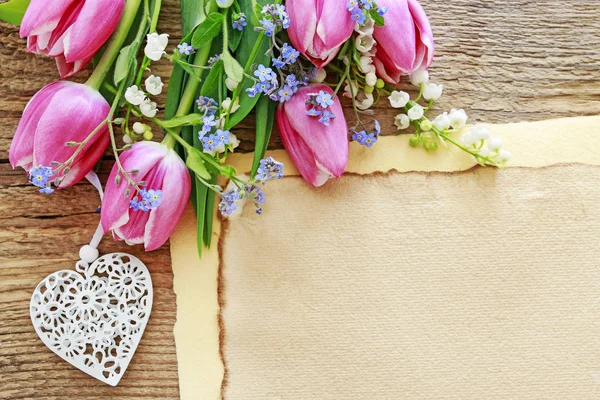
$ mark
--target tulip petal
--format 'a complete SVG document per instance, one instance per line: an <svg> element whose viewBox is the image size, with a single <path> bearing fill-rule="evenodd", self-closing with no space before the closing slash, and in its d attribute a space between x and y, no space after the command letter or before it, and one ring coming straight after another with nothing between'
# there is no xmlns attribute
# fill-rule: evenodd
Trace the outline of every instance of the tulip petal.
<svg viewBox="0 0 600 400"><path fill-rule="evenodd" d="M73 63L80 60L89 60L108 39L117 27L124 9L125 0L96 0L85 2L79 14L65 33L63 41L65 61L69 63Z"/></svg>
<svg viewBox="0 0 600 400"><path fill-rule="evenodd" d="M33 162L33 153L35 133L40 119L45 112L54 95L63 88L70 84L66 82L55 82L46 86L37 93L34 96L27 104L20 120L9 151L9 160L13 168L20 166L28 170Z"/></svg>
<svg viewBox="0 0 600 400"><path fill-rule="evenodd" d="M287 31L293 46L309 59L317 68L321 68L328 64L337 54L341 45L351 37L355 24L345 6L345 2L340 0L287 0L286 7L291 18L290 25Z"/></svg>
<svg viewBox="0 0 600 400"><path fill-rule="evenodd" d="M382 47L378 47L376 55L373 59L373 63L376 67L377 75L387 82L394 85L398 83L402 74L402 71L398 70L395 66L393 62L385 52L385 49Z"/></svg>
<svg viewBox="0 0 600 400"><path fill-rule="evenodd" d="M58 25L65 12L76 0L62 0L58 1L38 0L31 0L20 26L20 37L22 38L34 35L40 35L48 32L52 32Z"/></svg>
<svg viewBox="0 0 600 400"><path fill-rule="evenodd" d="M115 229L115 232L125 240L129 244L139 244L144 243L144 238L147 231L146 227L151 216L156 210L147 211L135 210L130 210L129 213L130 218L127 223ZM161 189L167 171L163 164L164 156L146 175L144 179L146 183L145 188L159 190Z"/></svg>
<svg viewBox="0 0 600 400"><path fill-rule="evenodd" d="M299 90L283 107L290 126L304 141L310 150L316 162L332 175L338 177L342 175L347 165L349 148L348 137L348 128L339 99L335 96L331 111L335 114L336 118L332 120L328 126L323 125L316 117L310 117L306 115L306 97L311 93L317 93L321 90L333 95L333 90L325 85L310 85Z"/></svg>
<svg viewBox="0 0 600 400"><path fill-rule="evenodd" d="M414 20L417 30L418 30L420 39L417 43L417 50L418 58L423 60L421 62L417 62L416 69L421 68L427 69L432 63L434 56L434 42L432 29L428 18L422 6L415 0L408 0L408 5ZM419 56L424 53L423 57Z"/></svg>
<svg viewBox="0 0 600 400"><path fill-rule="evenodd" d="M74 75L78 72L84 69L91 59L79 60L71 63L67 63L63 55L58 55L55 59L59 72L61 79L69 78Z"/></svg>
<svg viewBox="0 0 600 400"><path fill-rule="evenodd" d="M59 188L64 188L72 186L80 181L91 171L101 158L105 152L110 141L110 138L107 127L104 127L95 137L88 151L83 154L76 162L74 162L70 170L61 181Z"/></svg>
<svg viewBox="0 0 600 400"><path fill-rule="evenodd" d="M287 31L294 47L302 53L305 54L307 49L312 46L312 42L315 35L317 23L317 9L311 4L305 4L308 2L301 0L288 0L286 3L286 7L288 14L292 16L290 19L290 25Z"/></svg>
<svg viewBox="0 0 600 400"><path fill-rule="evenodd" d="M68 141L81 142L105 120L109 111L109 106L105 99L95 90L84 85L70 82L57 92L48 105L47 110L40 119L35 133L34 144L33 161L35 165L49 165L54 161L61 163L66 161L73 155L77 148L65 146ZM83 148L82 152L76 157L75 161L79 160L95 142L91 139Z"/></svg>
<svg viewBox="0 0 600 400"><path fill-rule="evenodd" d="M277 110L277 122L283 144L297 168L306 181L316 187L322 186L332 175L319 168L313 155L310 149L304 140L292 127L289 123L287 116L282 105Z"/></svg>
<svg viewBox="0 0 600 400"><path fill-rule="evenodd" d="M377 4L381 7L387 7L388 11L385 16L386 24L382 27L375 27L373 35L378 44L377 53L380 53L381 48L385 48L385 52L389 57L392 62L391 66L385 63L388 70L393 66L404 74L412 73L415 63L416 41L417 39L414 20L408 6L407 0L378 0Z"/></svg>
<svg viewBox="0 0 600 400"><path fill-rule="evenodd" d="M191 179L187 168L179 156L171 149L168 155L163 159L157 169L165 171L164 178L160 187L163 193L162 203L154 210L150 211L150 216L145 228L144 242L146 251L152 251L162 246L171 236L182 217L191 192Z"/></svg>
<svg viewBox="0 0 600 400"><path fill-rule="evenodd" d="M351 18L351 14L346 7L346 1L340 0L320 0L319 20L316 32L318 36L322 41L325 47L331 49L338 48L347 40L351 37L356 23Z"/></svg>
<svg viewBox="0 0 600 400"><path fill-rule="evenodd" d="M104 197L102 204L101 220L104 231L115 230L124 225L129 221L130 215L130 206L129 202L133 197L135 193L132 192L129 196L124 196L128 186L125 178L121 179L121 183L117 186L116 181L118 170L116 163L112 170L106 185ZM131 177L136 183L145 180L150 171L165 157L168 149L163 145L153 142L138 142L133 145L132 149L123 152L120 156L120 161L124 169L128 171L135 169L140 171Z"/></svg>

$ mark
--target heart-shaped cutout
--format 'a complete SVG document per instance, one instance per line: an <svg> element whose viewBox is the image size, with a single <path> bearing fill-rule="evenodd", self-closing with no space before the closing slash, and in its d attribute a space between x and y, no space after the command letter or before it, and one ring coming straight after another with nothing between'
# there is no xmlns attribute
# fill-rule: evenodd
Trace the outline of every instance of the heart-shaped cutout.
<svg viewBox="0 0 600 400"><path fill-rule="evenodd" d="M99 258L90 265L82 261L78 262L75 270L62 270L48 276L38 285L33 294L30 305L30 315L37 334L46 346L63 359L84 372L112 386L116 386L127 368L136 350L145 329L152 307L153 291L151 278L147 268L139 259L124 253L112 253Z"/></svg>

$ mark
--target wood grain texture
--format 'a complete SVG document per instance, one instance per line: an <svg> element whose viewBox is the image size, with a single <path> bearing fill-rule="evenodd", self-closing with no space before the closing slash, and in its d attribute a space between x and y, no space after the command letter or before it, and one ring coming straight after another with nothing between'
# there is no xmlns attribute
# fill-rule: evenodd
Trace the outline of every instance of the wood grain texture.
<svg viewBox="0 0 600 400"><path fill-rule="evenodd" d="M7 159L11 139L25 104L36 91L57 78L54 61L25 53L25 41L18 38L18 29L0 23L0 365L0 399L106 399L167 399L178 398L177 364L172 330L175 319L175 304L168 246L150 253L115 242L107 236L100 247L101 252L127 251L142 259L151 271L155 287L154 308L143 341L118 388L110 388L64 363L39 341L30 322L28 308L31 292L40 280L56 270L74 266L80 246L89 240L97 224L99 199L89 184L78 184L74 188L45 197L29 186L24 171L11 169ZM436 38L436 60L432 68L432 77L447 88L437 109L466 108L473 120L494 123L541 120L558 117L600 114L600 10L596 0L423 0L422 4L431 18ZM171 33L171 45L179 41L178 1L165 0L159 31ZM243 150L252 150L253 118L247 118L236 132L243 141ZM385 134L394 134L393 120L394 112L382 103L377 109ZM153 73L166 77L171 69L167 62L153 65ZM103 165L101 177L105 179L113 161L109 157ZM275 134L270 147L282 147ZM85 80L86 72L76 79Z"/></svg>

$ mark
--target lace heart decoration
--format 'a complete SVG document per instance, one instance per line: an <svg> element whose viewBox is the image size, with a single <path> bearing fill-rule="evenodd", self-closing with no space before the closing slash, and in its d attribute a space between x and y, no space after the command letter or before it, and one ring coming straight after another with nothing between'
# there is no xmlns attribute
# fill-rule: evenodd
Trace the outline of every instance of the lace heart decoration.
<svg viewBox="0 0 600 400"><path fill-rule="evenodd" d="M95 378L113 386L118 384L129 364L138 346L146 326L152 307L153 291L151 278L147 268L139 259L124 253L113 253L102 256L90 264L80 260L76 265L75 270L64 270L53 273L39 283L33 294L30 305L30 316L36 331L42 342L56 354L74 366Z"/></svg>

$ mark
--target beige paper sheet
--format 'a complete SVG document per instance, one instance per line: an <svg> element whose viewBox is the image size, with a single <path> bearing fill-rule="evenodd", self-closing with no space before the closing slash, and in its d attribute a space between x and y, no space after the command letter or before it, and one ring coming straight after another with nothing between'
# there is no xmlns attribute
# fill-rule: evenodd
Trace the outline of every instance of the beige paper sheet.
<svg viewBox="0 0 600 400"><path fill-rule="evenodd" d="M380 171L458 171L472 168L471 160L454 151L433 156L408 148L406 137L387 138L368 152L353 145L349 171L362 176L350 175L316 192L297 178L287 178L269 187L269 203L260 219L244 217L227 223L226 232L216 223L214 237L221 240L222 260L215 245L200 262L196 258L193 216L189 213L172 241L175 288L178 298L178 319L175 329L178 352L181 394L184 399L218 399L224 368L220 358L217 283L218 264L222 261L223 353L227 367L226 399L401 398L408 392L411 398L532 398L570 391L592 399L600 393L600 365L597 336L599 266L596 243L600 222L595 206L598 194L600 117L493 126L516 156L510 166L505 172L479 169L455 174L392 173L387 175L368 175ZM364 251L361 232L370 230L379 237ZM497 221L487 230L472 224L460 225L476 215L478 221ZM232 158L239 171L247 171L250 155ZM339 242L322 235L335 224L340 224ZM540 167L578 162L576 166ZM285 160L285 153L276 151L274 157ZM286 164L288 176L298 174ZM320 209L319 218L308 218ZM293 250L299 257L286 257ZM352 260L362 260L360 269Z"/></svg>

